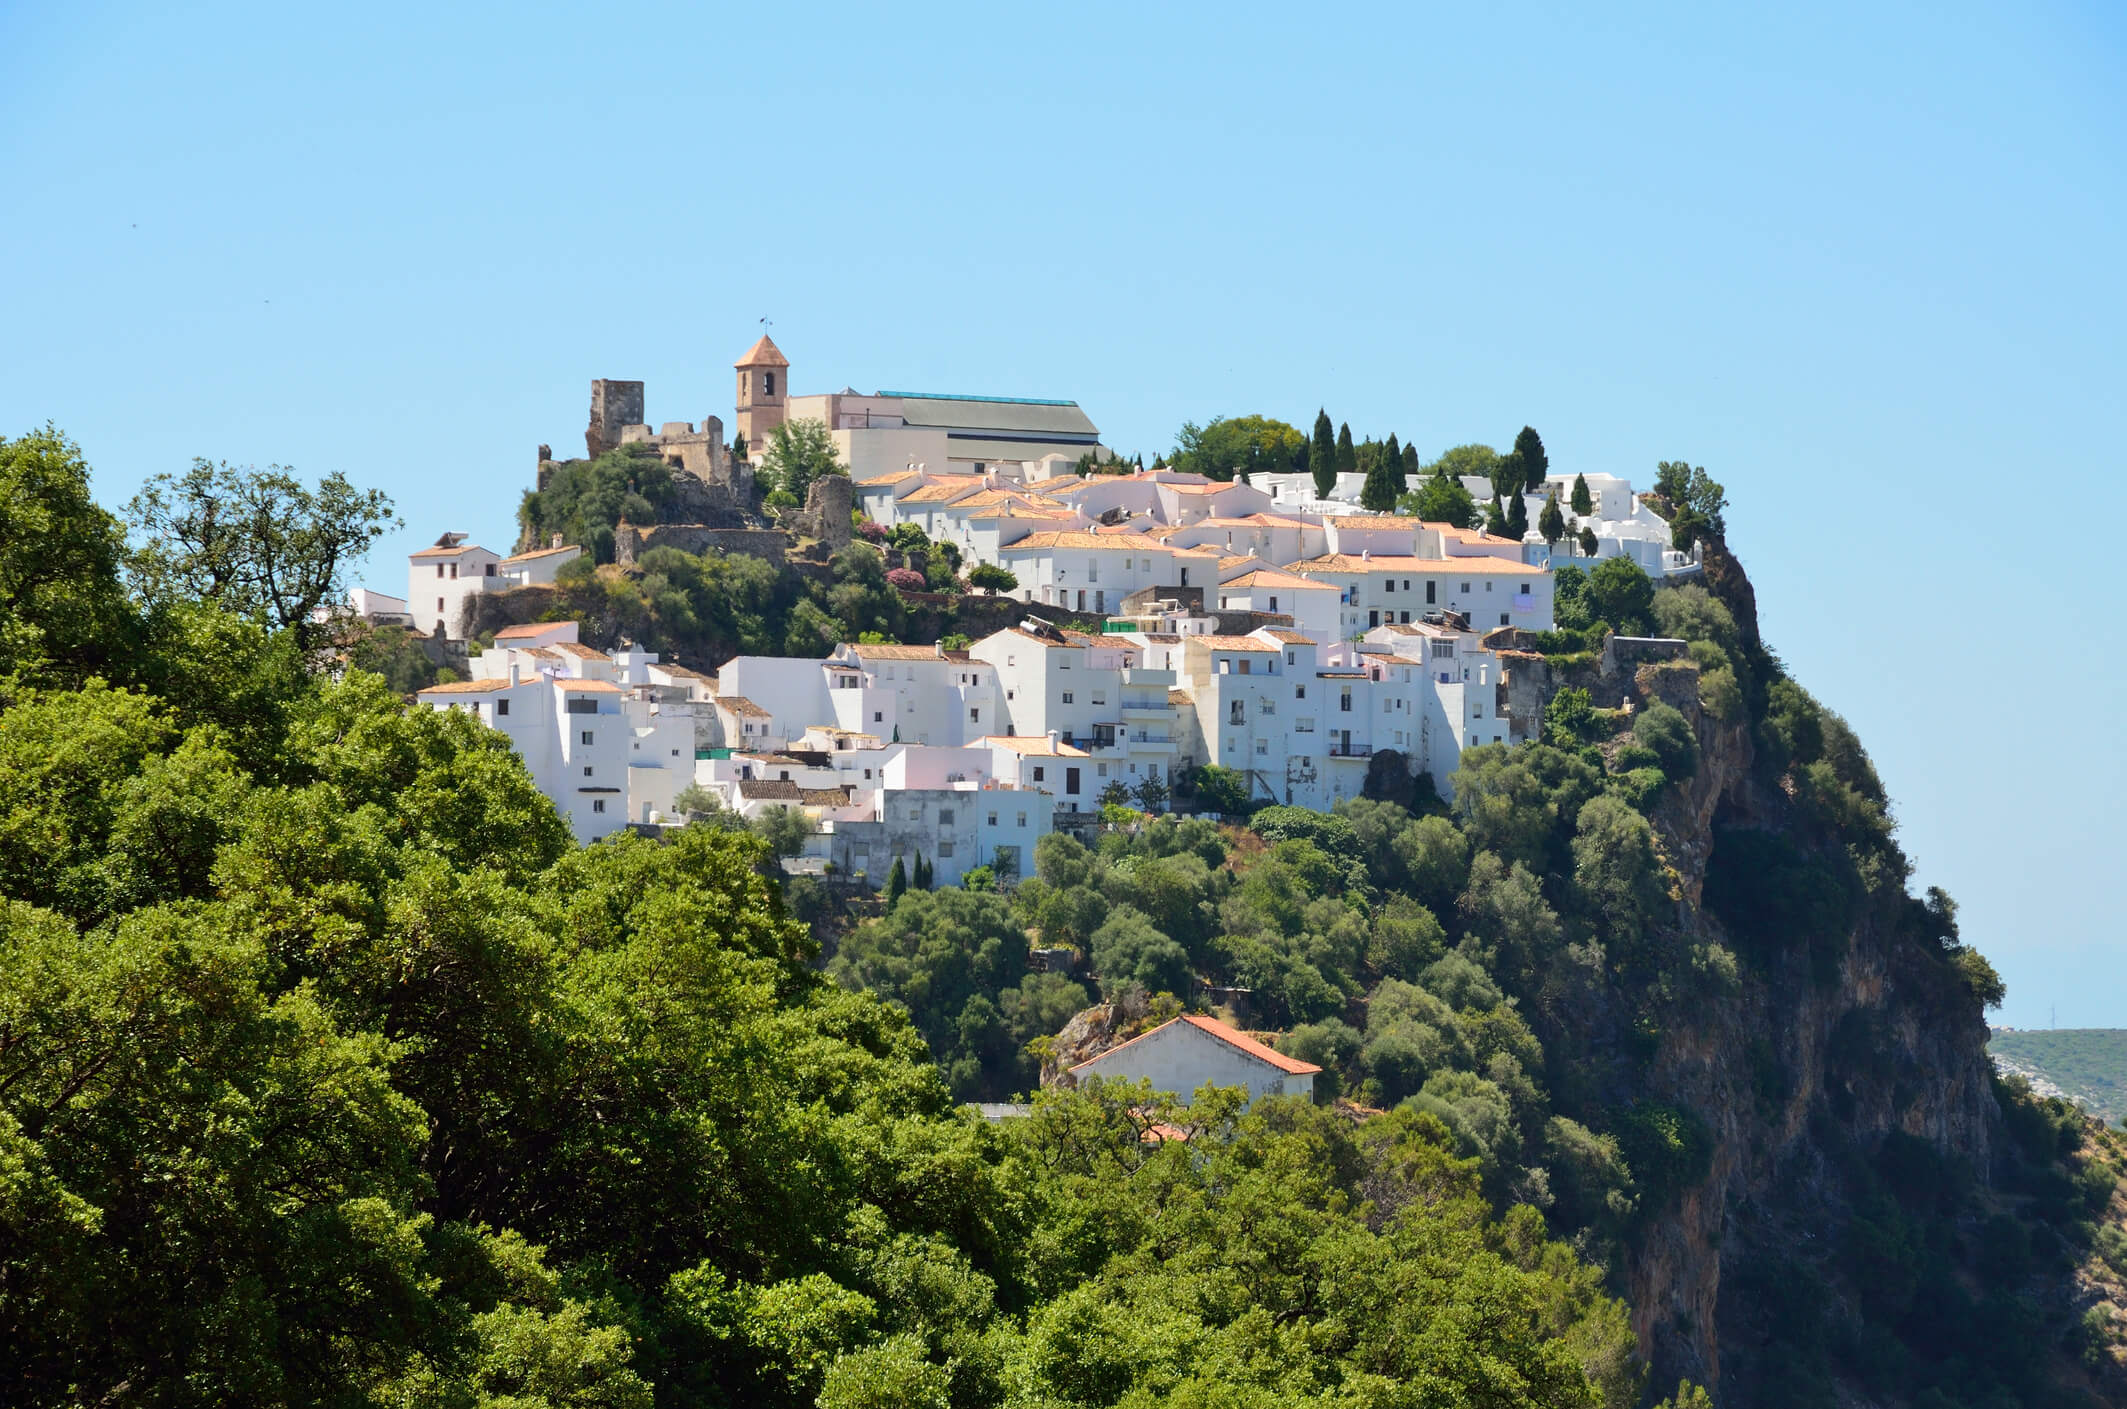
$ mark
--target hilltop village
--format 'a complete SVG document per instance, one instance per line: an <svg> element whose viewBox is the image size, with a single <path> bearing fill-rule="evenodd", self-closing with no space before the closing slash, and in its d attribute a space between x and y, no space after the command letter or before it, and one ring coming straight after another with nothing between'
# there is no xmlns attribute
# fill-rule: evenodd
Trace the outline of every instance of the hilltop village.
<svg viewBox="0 0 2127 1409"><path fill-rule="evenodd" d="M678 824L705 805L751 820L776 807L804 818L805 842L787 866L883 886L896 862L950 884L979 866L1009 880L1050 830L1096 825L1106 803L1159 813L1183 790L1205 811L1275 802L1313 810L1422 779L1443 793L1463 749L1540 734L1542 697L1515 702L1513 671L1555 632L1557 574L1621 558L1656 580L1697 576L1699 552L1672 548L1670 524L1616 475L1543 473L1525 481L1513 521L1538 524L1563 501L1583 509L1554 540L1361 507L1363 475L1267 472L1231 478L1116 461L1076 402L901 392L792 394L787 357L765 336L736 365L735 436L727 445L721 419L648 425L641 382L594 381L586 457L628 448L664 462L683 521L616 525L612 570L624 570L652 545L773 557L917 542L950 555L958 579L939 584L898 569L887 575L902 590L1001 597L1024 608L981 637L919 644L870 639L833 642L823 657L748 655L685 664L636 647L594 649L572 619L522 621L482 631L483 609L582 569L586 546L551 539L502 555L451 531L410 556L405 597L356 590L357 613L468 652L462 671L417 693L422 706L470 712L505 734L580 839ZM769 447L798 427L830 452L801 506L761 495L748 447ZM1683 643L1609 639L1606 650L1682 654ZM1468 477L1456 486L1481 504L1496 486ZM540 446L541 490L558 463Z"/></svg>

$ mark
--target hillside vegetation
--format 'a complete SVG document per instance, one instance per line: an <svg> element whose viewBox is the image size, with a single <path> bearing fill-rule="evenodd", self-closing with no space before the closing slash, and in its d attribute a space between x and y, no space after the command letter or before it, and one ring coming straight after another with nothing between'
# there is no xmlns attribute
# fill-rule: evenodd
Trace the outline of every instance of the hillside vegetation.
<svg viewBox="0 0 2127 1409"><path fill-rule="evenodd" d="M1999 1068L2025 1077L2035 1086L2049 1088L2109 1124L2127 1120L2127 1029L2071 1029L2067 1030L1995 1031L1987 1047Z"/></svg>
<svg viewBox="0 0 2127 1409"><path fill-rule="evenodd" d="M2127 1266L2118 1141L1987 1070L1981 1011L2001 990L1940 891L1916 898L1867 754L1762 648L1740 568L1710 552L1712 590L1651 593L1643 608L1694 642L1691 658L1611 679L1578 654L1515 666L1555 674L1544 742L1467 753L1450 810L1405 784L1323 815L1272 807L1239 826L1119 814L1094 847L1050 837L1011 893L911 891L823 954L760 840L708 826L578 848L502 739L465 714L406 710L377 675L321 676L305 610L236 596L242 573L141 572L73 446L52 431L0 443L0 1335L0 1400L28 1404L1151 1406L1637 1405L1674 1387L1677 1406L1739 1405L2119 1403L2115 1301ZM1202 1095L1187 1109L1132 1088L1042 1091L1031 1118L988 1125L959 1101L1027 1090L1058 1026L1097 995L1148 1021L1194 1000L1202 981L1250 989L1253 1024L1324 1065L1342 1105ZM1029 969L1029 935L1084 952L1092 983Z"/></svg>

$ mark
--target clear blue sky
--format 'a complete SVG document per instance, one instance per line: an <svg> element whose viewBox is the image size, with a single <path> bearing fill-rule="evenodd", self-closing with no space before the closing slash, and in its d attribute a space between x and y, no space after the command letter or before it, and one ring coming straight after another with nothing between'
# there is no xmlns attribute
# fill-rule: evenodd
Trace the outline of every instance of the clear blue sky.
<svg viewBox="0 0 2127 1409"><path fill-rule="evenodd" d="M1850 718L1880 765L1923 882L1945 883L2011 986L2005 1022L2127 1026L2121 914L2126 666L2116 552L2127 341L2127 19L2105 4L1881 7L1514 7L1511 17L1407 7L1065 6L157 6L0 4L0 431L55 421L85 446L108 504L194 456L345 472L394 495L409 525L372 558L366 581L403 592L403 552L447 528L502 546L540 443L579 446L591 377L645 379L652 420L730 416L733 361L770 317L799 391L889 387L1078 398L1120 451L1158 451L1184 419L1257 411L1306 424L1320 404L1360 435L1396 433L1425 452L1538 426L1558 467L1648 478L1657 459L1690 458L1729 487L1731 539L1756 581L1766 633L1807 686Z"/></svg>

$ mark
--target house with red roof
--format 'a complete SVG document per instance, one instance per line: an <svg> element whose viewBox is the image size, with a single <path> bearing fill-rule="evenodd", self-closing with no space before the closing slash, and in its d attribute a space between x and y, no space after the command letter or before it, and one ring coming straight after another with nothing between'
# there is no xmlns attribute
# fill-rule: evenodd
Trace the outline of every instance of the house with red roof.
<svg viewBox="0 0 2127 1409"><path fill-rule="evenodd" d="M1286 1054L1214 1018L1186 1014L1068 1069L1066 1079L1074 1085L1092 1077L1128 1081L1149 1080L1155 1092L1170 1093L1186 1101L1205 1085L1246 1088L1250 1102L1268 1095L1289 1095L1312 1099L1314 1078L1322 1068Z"/></svg>

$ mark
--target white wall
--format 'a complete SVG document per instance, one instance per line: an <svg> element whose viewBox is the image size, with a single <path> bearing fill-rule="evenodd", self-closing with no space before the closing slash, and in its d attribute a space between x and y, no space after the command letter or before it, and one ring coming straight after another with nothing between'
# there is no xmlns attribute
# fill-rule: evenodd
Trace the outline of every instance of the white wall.
<svg viewBox="0 0 2127 1409"><path fill-rule="evenodd" d="M1187 1101L1203 1085L1246 1087L1251 1102L1265 1095L1312 1096L1313 1074L1290 1074L1180 1019L1073 1068L1073 1075L1080 1081L1096 1076L1106 1080L1150 1080L1155 1091L1169 1093Z"/></svg>

